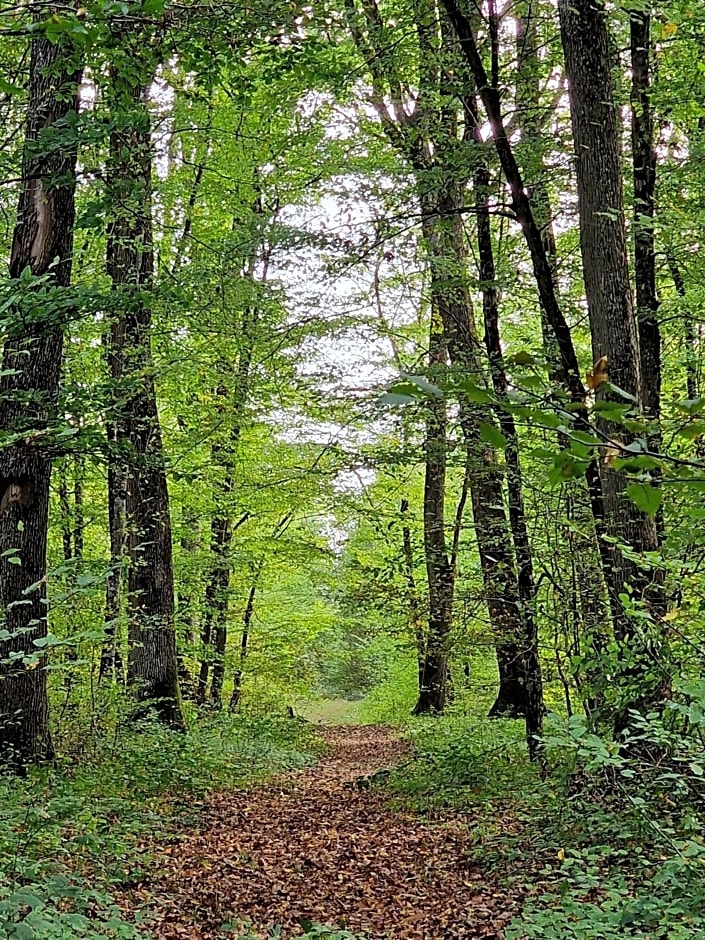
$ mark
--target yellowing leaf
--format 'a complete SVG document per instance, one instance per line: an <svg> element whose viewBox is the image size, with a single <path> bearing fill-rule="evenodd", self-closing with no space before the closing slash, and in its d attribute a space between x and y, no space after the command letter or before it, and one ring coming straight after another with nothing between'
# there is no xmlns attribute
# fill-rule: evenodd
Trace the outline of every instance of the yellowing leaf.
<svg viewBox="0 0 705 940"><path fill-rule="evenodd" d="M586 384L590 390L595 390L608 379L607 367L608 363L608 356L601 356L595 363L591 369L586 372Z"/></svg>
<svg viewBox="0 0 705 940"><path fill-rule="evenodd" d="M668 39L673 37L677 32L678 28L677 24L670 22L662 23L661 34L662 39Z"/></svg>

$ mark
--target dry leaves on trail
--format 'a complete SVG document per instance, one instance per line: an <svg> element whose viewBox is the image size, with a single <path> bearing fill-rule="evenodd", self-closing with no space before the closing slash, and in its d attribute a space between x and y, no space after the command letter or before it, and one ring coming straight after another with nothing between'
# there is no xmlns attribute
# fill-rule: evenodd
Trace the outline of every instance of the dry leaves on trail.
<svg viewBox="0 0 705 940"><path fill-rule="evenodd" d="M402 940L476 940L499 937L510 915L507 897L483 881L480 873L469 865L466 856L470 835L466 824L452 815L430 822L391 807L383 792L350 786L355 779L395 765L404 755L407 747L383 727L344 727L324 731L330 749L314 768L287 775L251 792L214 793L206 802L203 826L176 845L155 846L160 865L153 876L122 898L124 906L147 915L154 935L163 940L208 940L237 935L232 925L247 922L263 937L279 925L283 939L301 935L303 922L341 925L368 938L398 938Z"/></svg>

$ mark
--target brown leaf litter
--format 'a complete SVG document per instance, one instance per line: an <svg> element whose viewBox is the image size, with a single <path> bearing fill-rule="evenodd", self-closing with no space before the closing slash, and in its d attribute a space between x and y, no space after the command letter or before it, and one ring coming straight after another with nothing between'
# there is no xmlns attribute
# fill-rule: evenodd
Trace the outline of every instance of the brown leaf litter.
<svg viewBox="0 0 705 940"><path fill-rule="evenodd" d="M388 796L378 787L359 789L355 780L397 765L409 749L388 727L333 727L322 731L329 748L314 768L286 774L252 791L213 792L206 801L201 826L177 843L152 846L156 862L152 874L122 896L121 905L133 914L140 911L159 940L218 940L246 935L248 926L259 936L279 936L284 940L301 935L307 922L341 926L366 938L397 940L498 940L511 915L511 898L487 882L466 856L472 837L467 818L448 812L431 821L392 806Z"/></svg>

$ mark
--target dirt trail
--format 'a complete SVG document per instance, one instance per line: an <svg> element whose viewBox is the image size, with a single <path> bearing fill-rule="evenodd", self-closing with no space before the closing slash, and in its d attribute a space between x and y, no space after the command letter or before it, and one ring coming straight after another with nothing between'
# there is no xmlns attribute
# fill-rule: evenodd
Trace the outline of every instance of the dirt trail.
<svg viewBox="0 0 705 940"><path fill-rule="evenodd" d="M322 731L330 748L315 767L283 776L254 791L215 793L207 800L202 826L177 844L155 847L156 857L164 859L154 875L123 899L132 910L142 909L149 917L154 935L163 940L216 940L244 935L236 926L245 923L264 938L278 925L282 939L299 936L306 921L340 926L369 938L436 940L502 938L501 928L509 918L505 895L483 882L481 874L467 863L466 852L471 837L466 823L451 815L430 822L392 807L380 789L357 789L355 779L396 765L408 749L388 728L368 727L329 728Z"/></svg>

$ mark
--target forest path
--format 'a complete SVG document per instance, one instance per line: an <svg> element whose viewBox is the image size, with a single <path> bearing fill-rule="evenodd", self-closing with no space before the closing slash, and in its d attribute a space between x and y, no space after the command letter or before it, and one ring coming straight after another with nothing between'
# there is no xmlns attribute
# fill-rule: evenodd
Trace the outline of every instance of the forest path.
<svg viewBox="0 0 705 940"><path fill-rule="evenodd" d="M201 827L173 843L153 846L157 862L155 872L122 900L133 910L140 909L148 916L153 935L164 940L217 940L248 935L248 923L256 936L297 937L308 922L343 926L368 938L435 940L499 938L510 915L505 895L484 882L481 873L470 865L466 856L471 837L467 817L446 813L431 821L393 807L381 788L359 789L355 780L397 765L409 749L388 727L347 727L320 729L329 747L315 767L283 775L252 791L215 792L206 801ZM283 933L270 933L278 925Z"/></svg>

